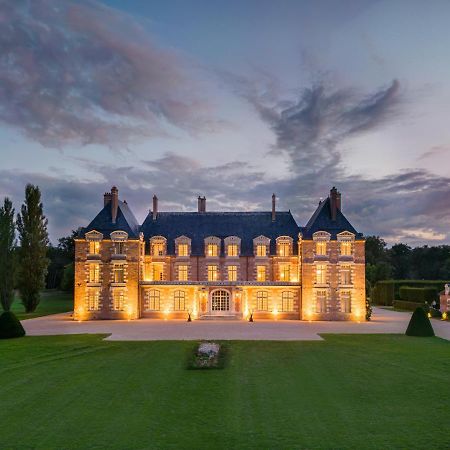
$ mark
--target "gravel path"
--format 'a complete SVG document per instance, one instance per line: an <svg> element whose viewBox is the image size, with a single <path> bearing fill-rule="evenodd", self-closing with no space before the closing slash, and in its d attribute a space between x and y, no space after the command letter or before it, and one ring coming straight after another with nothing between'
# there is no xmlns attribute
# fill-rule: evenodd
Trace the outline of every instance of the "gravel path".
<svg viewBox="0 0 450 450"><path fill-rule="evenodd" d="M143 319L132 321L111 320L78 322L72 320L70 313L52 315L21 321L28 336L49 335L78 334L88 333L93 334L111 334L105 339L110 340L186 340L209 339L238 340L321 340L320 333L404 333L406 329L411 314L378 308L374 308L372 321L359 323L353 322L318 322L271 320L261 320L251 323L243 321L194 321L189 323L182 320L165 320ZM436 335L450 341L450 323L437 320L432 320Z"/></svg>

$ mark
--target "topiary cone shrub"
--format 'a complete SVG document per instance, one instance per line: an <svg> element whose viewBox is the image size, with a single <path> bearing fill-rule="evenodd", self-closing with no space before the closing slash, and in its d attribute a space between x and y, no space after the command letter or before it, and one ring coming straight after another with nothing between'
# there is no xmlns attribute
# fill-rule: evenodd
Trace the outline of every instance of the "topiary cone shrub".
<svg viewBox="0 0 450 450"><path fill-rule="evenodd" d="M406 335L411 336L415 336L426 337L435 336L433 328L429 319L426 313L422 307L417 307L413 313L406 331Z"/></svg>
<svg viewBox="0 0 450 450"><path fill-rule="evenodd" d="M7 311L0 315L0 339L7 339L12 338L21 337L25 336L25 331L22 325L15 315L11 311Z"/></svg>

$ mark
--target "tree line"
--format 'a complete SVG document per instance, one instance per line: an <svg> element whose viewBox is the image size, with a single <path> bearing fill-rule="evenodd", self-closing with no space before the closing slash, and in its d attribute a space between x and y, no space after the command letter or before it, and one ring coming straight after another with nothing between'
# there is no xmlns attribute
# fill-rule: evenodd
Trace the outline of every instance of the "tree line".
<svg viewBox="0 0 450 450"><path fill-rule="evenodd" d="M4 311L9 311L14 300L15 288L19 291L21 299L27 313L35 311L40 299L40 294L45 285L45 281L49 260L47 256L47 250L49 243L47 227L48 222L43 213L43 205L41 201L41 193L38 187L28 183L25 189L25 200L21 207L20 212L16 215L12 202L8 197L4 198L3 204L0 208L0 302Z"/></svg>
<svg viewBox="0 0 450 450"><path fill-rule="evenodd" d="M378 281L391 279L438 280L450 280L450 245L430 246L426 245L414 248L402 243L395 244L391 248L387 248L386 242L378 236L370 236L366 238L366 278L372 286Z"/></svg>

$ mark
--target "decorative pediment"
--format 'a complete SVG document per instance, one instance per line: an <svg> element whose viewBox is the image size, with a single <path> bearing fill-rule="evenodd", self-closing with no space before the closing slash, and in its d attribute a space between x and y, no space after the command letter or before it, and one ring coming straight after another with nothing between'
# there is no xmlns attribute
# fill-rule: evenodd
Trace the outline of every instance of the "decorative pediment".
<svg viewBox="0 0 450 450"><path fill-rule="evenodd" d="M175 237L175 242L177 245L180 244L189 244L191 243L191 239L188 237L184 235L180 236L179 235L176 239Z"/></svg>
<svg viewBox="0 0 450 450"><path fill-rule="evenodd" d="M325 231L318 231L314 233L313 234L313 240L316 241L330 241L331 237L331 234Z"/></svg>
<svg viewBox="0 0 450 450"><path fill-rule="evenodd" d="M220 245L221 241L222 240L218 237L214 236L209 236L204 239L205 244L215 244Z"/></svg>
<svg viewBox="0 0 450 450"><path fill-rule="evenodd" d="M159 242L167 243L167 239L164 236L158 235L157 235L150 238L150 242L154 243Z"/></svg>
<svg viewBox="0 0 450 450"><path fill-rule="evenodd" d="M253 241L255 245L259 244L263 244L268 245L270 242L270 238L267 237L263 235L261 235L253 239Z"/></svg>
<svg viewBox="0 0 450 450"><path fill-rule="evenodd" d="M337 235L337 240L340 241L354 241L355 239L355 235L352 233L348 231L344 231L338 234Z"/></svg>
<svg viewBox="0 0 450 450"><path fill-rule="evenodd" d="M101 241L103 238L103 234L95 230L93 230L86 233L85 234L85 239L88 241Z"/></svg>
<svg viewBox="0 0 450 450"><path fill-rule="evenodd" d="M240 245L241 241L241 239L239 237L235 236L229 236L225 238L224 241L226 245L231 244L235 244Z"/></svg>
<svg viewBox="0 0 450 450"><path fill-rule="evenodd" d="M123 242L127 240L128 238L128 233L127 233L124 231L116 230L118 231L113 231L110 235L112 241L119 242Z"/></svg>
<svg viewBox="0 0 450 450"><path fill-rule="evenodd" d="M283 242L287 242L292 243L293 241L292 237L288 236L280 236L276 238L276 242L278 243Z"/></svg>

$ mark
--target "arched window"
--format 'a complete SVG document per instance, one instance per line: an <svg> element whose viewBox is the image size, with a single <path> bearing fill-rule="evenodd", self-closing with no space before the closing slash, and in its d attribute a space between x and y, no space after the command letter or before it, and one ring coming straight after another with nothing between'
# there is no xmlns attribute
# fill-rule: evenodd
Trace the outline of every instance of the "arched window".
<svg viewBox="0 0 450 450"><path fill-rule="evenodd" d="M293 292L289 291L285 291L283 292L282 293L282 311L288 312L293 311L293 300L294 296Z"/></svg>
<svg viewBox="0 0 450 450"><path fill-rule="evenodd" d="M185 309L185 292L180 290L178 290L174 292L174 311L184 311Z"/></svg>
<svg viewBox="0 0 450 450"><path fill-rule="evenodd" d="M260 311L268 311L268 292L266 291L258 291L257 294L257 310Z"/></svg>
<svg viewBox="0 0 450 450"><path fill-rule="evenodd" d="M152 289L147 291L146 308L144 309L151 311L159 311L160 309L160 292L161 291Z"/></svg>

